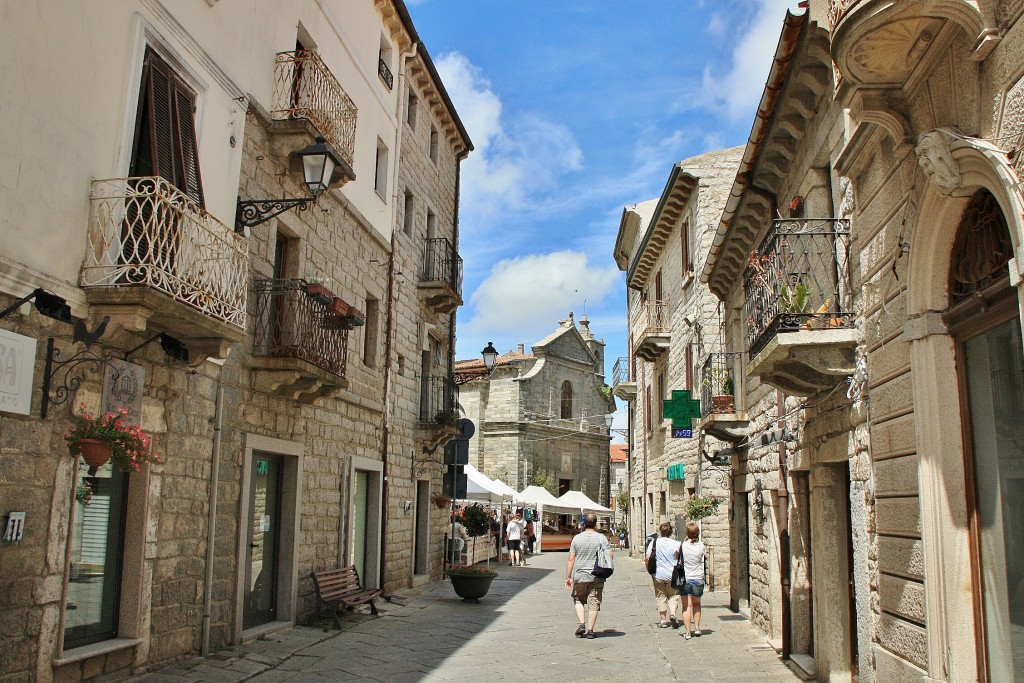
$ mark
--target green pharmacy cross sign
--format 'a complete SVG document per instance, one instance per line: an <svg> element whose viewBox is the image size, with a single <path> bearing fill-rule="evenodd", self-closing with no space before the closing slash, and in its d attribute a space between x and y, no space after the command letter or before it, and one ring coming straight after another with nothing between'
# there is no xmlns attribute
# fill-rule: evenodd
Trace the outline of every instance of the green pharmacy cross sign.
<svg viewBox="0 0 1024 683"><path fill-rule="evenodd" d="M700 401L691 398L689 390L672 390L672 399L663 401L663 416L672 420L672 438L693 438L692 421L701 418Z"/></svg>

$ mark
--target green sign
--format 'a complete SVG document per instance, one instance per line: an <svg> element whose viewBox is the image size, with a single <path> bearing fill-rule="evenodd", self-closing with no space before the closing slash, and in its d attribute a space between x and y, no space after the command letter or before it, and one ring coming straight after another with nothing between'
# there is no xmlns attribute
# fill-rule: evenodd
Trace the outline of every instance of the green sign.
<svg viewBox="0 0 1024 683"><path fill-rule="evenodd" d="M669 465L666 471L666 479L669 481L681 481L685 480L685 467L684 463L674 463L676 464Z"/></svg>
<svg viewBox="0 0 1024 683"><path fill-rule="evenodd" d="M689 390L672 390L672 399L663 401L663 415L672 420L672 427L673 437L692 437L692 420L701 418L700 401L691 398Z"/></svg>

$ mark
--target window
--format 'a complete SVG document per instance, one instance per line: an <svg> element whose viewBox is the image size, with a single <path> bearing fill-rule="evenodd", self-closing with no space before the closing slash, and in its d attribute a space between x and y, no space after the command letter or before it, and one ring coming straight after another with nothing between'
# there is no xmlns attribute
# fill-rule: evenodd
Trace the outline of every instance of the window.
<svg viewBox="0 0 1024 683"><path fill-rule="evenodd" d="M404 200L403 230L407 236L412 236L414 228L414 198L412 192L406 188Z"/></svg>
<svg viewBox="0 0 1024 683"><path fill-rule="evenodd" d="M664 420L664 408L665 388L665 375L663 371L658 374L657 383L658 381L658 416L659 422Z"/></svg>
<svg viewBox="0 0 1024 683"><path fill-rule="evenodd" d="M693 357L693 348L691 344L687 344L685 348L685 385L686 389L693 390L694 386Z"/></svg>
<svg viewBox="0 0 1024 683"><path fill-rule="evenodd" d="M660 268L656 273L654 283L654 299L659 302L663 300L663 285L662 272Z"/></svg>
<svg viewBox="0 0 1024 683"><path fill-rule="evenodd" d="M431 126L429 141L429 158L436 164L438 160L438 132L435 126Z"/></svg>
<svg viewBox="0 0 1024 683"><path fill-rule="evenodd" d="M433 239L437 237L436 230L436 216L429 208L426 213L426 219L427 239Z"/></svg>
<svg viewBox="0 0 1024 683"><path fill-rule="evenodd" d="M652 430L652 421L651 410L652 406L651 387L646 385L644 396L644 421L647 434L649 437Z"/></svg>
<svg viewBox="0 0 1024 683"><path fill-rule="evenodd" d="M418 108L418 99L410 88L407 98L407 112L406 121L409 126L414 129L416 128Z"/></svg>
<svg viewBox="0 0 1024 683"><path fill-rule="evenodd" d="M141 92L139 98L133 154L129 173L131 177L161 176L201 206L205 206L199 166L195 119L196 95L164 60L151 49L147 49L144 61Z"/></svg>
<svg viewBox="0 0 1024 683"><path fill-rule="evenodd" d="M377 356L379 317L379 301L368 296L366 303L366 317L364 327L364 337L363 360L364 365L371 368L376 367L377 360Z"/></svg>
<svg viewBox="0 0 1024 683"><path fill-rule="evenodd" d="M392 49L386 38L382 35L380 40L380 44L378 66L378 75L390 91L393 87L393 76L391 68Z"/></svg>
<svg viewBox="0 0 1024 683"><path fill-rule="evenodd" d="M380 197L386 201L388 162L388 149L384 142L378 138L377 144L376 167L375 172L374 189Z"/></svg>
<svg viewBox="0 0 1024 683"><path fill-rule="evenodd" d="M681 229L680 233L681 239L681 251L682 279L685 281L694 268L690 256L690 245L689 224L685 220L681 225Z"/></svg>
<svg viewBox="0 0 1024 683"><path fill-rule="evenodd" d="M573 391L572 384L567 380L562 383L561 392L561 404L560 417L563 419L571 419L573 415Z"/></svg>

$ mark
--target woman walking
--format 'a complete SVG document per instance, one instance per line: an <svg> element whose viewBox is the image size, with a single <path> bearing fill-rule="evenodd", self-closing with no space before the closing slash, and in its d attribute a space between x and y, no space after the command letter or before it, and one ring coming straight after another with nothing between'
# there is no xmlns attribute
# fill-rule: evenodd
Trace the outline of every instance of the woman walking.
<svg viewBox="0 0 1024 683"><path fill-rule="evenodd" d="M692 636L701 636L700 624L701 618L701 597L705 588L704 575L704 564L705 546L703 542L699 540L699 527L693 522L689 522L685 529L686 539L681 545L681 552L684 570L685 582L679 590L680 596L685 596L687 600L687 607L683 614L684 638L689 641ZM691 618L694 627L691 635Z"/></svg>
<svg viewBox="0 0 1024 683"><path fill-rule="evenodd" d="M678 623L676 615L680 599L671 583L673 569L680 555L680 542L670 538L673 531L672 523L664 522L659 527L659 537L654 537L645 552L645 558L648 562L653 554L656 561L656 570L652 576L654 593L656 598L660 619L658 628L677 627Z"/></svg>

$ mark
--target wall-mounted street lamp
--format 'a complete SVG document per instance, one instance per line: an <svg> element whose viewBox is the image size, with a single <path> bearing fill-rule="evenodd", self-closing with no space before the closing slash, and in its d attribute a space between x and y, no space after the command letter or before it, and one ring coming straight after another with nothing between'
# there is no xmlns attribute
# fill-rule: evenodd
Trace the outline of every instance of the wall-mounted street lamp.
<svg viewBox="0 0 1024 683"><path fill-rule="evenodd" d="M4 318L24 304L33 299L36 308L40 314L65 323L74 323L70 307L64 299L41 288L37 288L29 294L19 299L0 313L0 318Z"/></svg>
<svg viewBox="0 0 1024 683"><path fill-rule="evenodd" d="M246 228L250 228L259 225L291 208L296 208L300 211L305 211L311 204L315 204L320 194L328 189L335 169L341 163L338 154L326 141L324 137L317 137L315 143L295 152L302 162L304 181L312 197L297 199L243 200L239 197L237 201L235 232L244 232Z"/></svg>
<svg viewBox="0 0 1024 683"><path fill-rule="evenodd" d="M461 373L453 376L452 380L457 386L477 379L481 379L489 376L494 370L499 353L493 345L493 341L489 343L481 352L484 364L484 370L467 373Z"/></svg>

